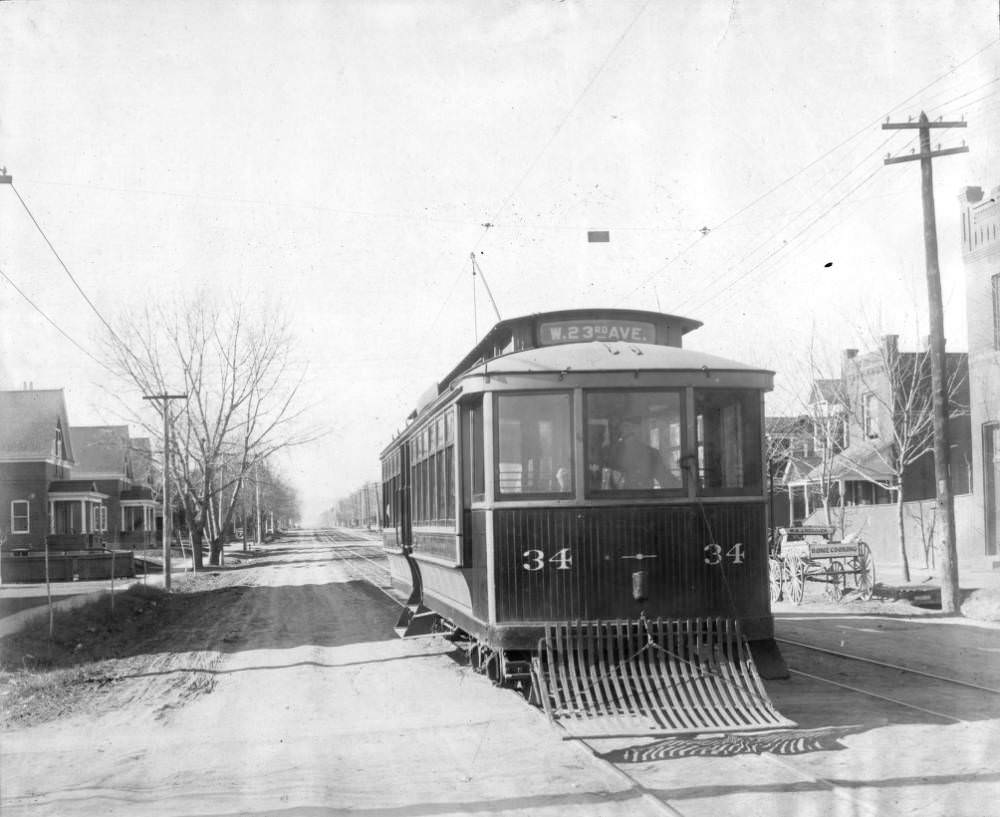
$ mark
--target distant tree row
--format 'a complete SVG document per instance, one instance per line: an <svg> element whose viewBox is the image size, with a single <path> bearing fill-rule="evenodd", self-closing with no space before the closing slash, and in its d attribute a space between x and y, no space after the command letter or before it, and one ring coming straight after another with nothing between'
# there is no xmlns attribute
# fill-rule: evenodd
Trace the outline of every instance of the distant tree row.
<svg viewBox="0 0 1000 817"><path fill-rule="evenodd" d="M258 487L262 504L278 520L298 519L298 500L293 489L268 465L268 459L282 449L317 438L317 431L303 427L302 374L295 371L291 330L279 309L270 306L254 308L239 300L219 304L199 293L166 305L148 306L120 317L118 334L107 342L106 360L121 381L147 395L184 394L185 399L136 403L135 396L114 391L128 420L140 427L163 448L163 416L159 412L165 404L170 431L170 491L177 499L191 533L196 568L201 566L203 541L210 543L210 564L218 564L225 539L256 516Z"/></svg>

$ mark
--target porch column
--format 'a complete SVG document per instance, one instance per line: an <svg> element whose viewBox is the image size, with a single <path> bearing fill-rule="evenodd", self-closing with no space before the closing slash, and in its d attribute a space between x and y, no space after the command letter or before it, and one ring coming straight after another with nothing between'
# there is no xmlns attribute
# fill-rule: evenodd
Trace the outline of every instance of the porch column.
<svg viewBox="0 0 1000 817"><path fill-rule="evenodd" d="M87 507L86 500L81 500L80 505L82 517L81 522L81 533L87 533L88 529L86 515L87 517Z"/></svg>
<svg viewBox="0 0 1000 817"><path fill-rule="evenodd" d="M119 531L127 531L126 524L126 518L125 507L123 504L120 509L121 520L120 524Z"/></svg>
<svg viewBox="0 0 1000 817"><path fill-rule="evenodd" d="M55 519L54 508L55 504L53 500L49 499L48 502L49 514L48 512L49 524L49 535L55 535Z"/></svg>

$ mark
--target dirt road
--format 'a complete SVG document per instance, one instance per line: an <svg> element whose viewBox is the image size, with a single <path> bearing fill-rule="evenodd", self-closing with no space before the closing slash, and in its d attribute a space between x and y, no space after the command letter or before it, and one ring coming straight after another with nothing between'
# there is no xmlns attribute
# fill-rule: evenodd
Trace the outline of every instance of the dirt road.
<svg viewBox="0 0 1000 817"><path fill-rule="evenodd" d="M399 609L373 586L353 579L331 555L331 545L303 537L277 543L255 564L204 575L188 600L198 617L184 616L132 655L107 665L84 709L46 724L10 730L0 735L0 809L6 817L25 815L321 815L520 814L635 815L663 813L643 794L574 744L562 741L537 711L449 658L452 645L438 638L400 641L391 630Z"/></svg>

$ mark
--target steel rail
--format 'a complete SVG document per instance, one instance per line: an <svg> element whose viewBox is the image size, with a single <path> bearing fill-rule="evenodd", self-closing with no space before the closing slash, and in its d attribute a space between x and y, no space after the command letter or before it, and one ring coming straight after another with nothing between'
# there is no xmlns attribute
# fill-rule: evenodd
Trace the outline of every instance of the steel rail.
<svg viewBox="0 0 1000 817"><path fill-rule="evenodd" d="M948 683L994 694L1000 695L1000 689L989 687L920 670L834 650L788 639L775 637L775 641L838 657L905 672Z"/></svg>
<svg viewBox="0 0 1000 817"><path fill-rule="evenodd" d="M914 704L866 690L819 676L790 668L789 672L814 680L825 683L854 692L918 711L927 714L961 723L968 723L965 719L921 707Z"/></svg>
<svg viewBox="0 0 1000 817"><path fill-rule="evenodd" d="M404 602L391 593L391 585L387 587L381 582L382 576L377 581L359 569L356 562L351 562L349 557L342 553L343 548L332 547L331 551L340 562L348 563L359 577L373 586L400 607L404 606ZM333 535L326 533L322 534L316 533L314 535L318 541L334 545L338 544ZM372 563L382 573L389 577L388 568L383 568L367 557L362 556L361 558ZM354 547L349 542L348 547Z"/></svg>

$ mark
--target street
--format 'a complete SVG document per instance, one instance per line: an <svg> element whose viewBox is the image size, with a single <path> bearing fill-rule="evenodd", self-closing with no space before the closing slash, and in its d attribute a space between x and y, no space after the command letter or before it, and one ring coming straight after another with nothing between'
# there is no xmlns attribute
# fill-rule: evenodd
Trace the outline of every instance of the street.
<svg viewBox="0 0 1000 817"><path fill-rule="evenodd" d="M769 815L908 814L982 817L1000 813L1000 776L989 759L1000 747L1000 694L934 689L901 674L866 676L854 666L783 645L793 677L766 685L777 708L799 724L796 729L764 736L572 741L515 693L495 687L460 661L452 644L437 636L402 641L392 633L398 606L337 556L338 536L323 542L305 532L276 541L256 562L202 574L193 597L198 621L181 620L159 639L110 665L105 683L95 684L89 705L50 722L11 729L0 735L3 764L0 804L4 815L338 815L572 814L577 815ZM937 622L887 622L907 634L883 638L879 627L846 617L807 617L802 612L779 615L778 635L796 641L819 629L833 646L887 657L887 643L924 654L923 667L974 675L975 682L1000 688L994 656L1000 651L1000 630ZM817 680L820 676L875 691L879 698ZM954 666L954 655L978 655L961 666Z"/></svg>

